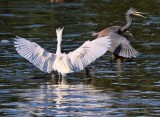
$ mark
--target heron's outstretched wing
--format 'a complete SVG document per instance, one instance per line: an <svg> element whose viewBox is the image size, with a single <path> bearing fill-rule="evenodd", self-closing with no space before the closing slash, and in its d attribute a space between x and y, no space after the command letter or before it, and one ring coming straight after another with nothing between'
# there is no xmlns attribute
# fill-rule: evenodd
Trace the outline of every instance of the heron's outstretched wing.
<svg viewBox="0 0 160 117"><path fill-rule="evenodd" d="M92 41L87 41L81 46L77 49L72 52L69 53L68 56L69 57L74 68L74 71L80 71L84 69L84 67L85 67L90 64L90 63L94 61L101 56L106 53L107 50L108 52L108 47L109 49L111 43L109 38L108 37L107 35L106 37L98 38Z"/></svg>
<svg viewBox="0 0 160 117"><path fill-rule="evenodd" d="M42 71L45 72L49 73L53 70L52 67L53 63L54 65L55 56L56 55L45 50L37 44L33 42L31 42L23 38L17 36L15 39L14 44L16 45L14 45L16 49L17 52L23 57L28 60L32 63L38 68Z"/></svg>
<svg viewBox="0 0 160 117"><path fill-rule="evenodd" d="M124 37L114 32L113 32L109 34L109 38L110 38L112 43L110 49L109 47L109 51L116 55L121 56L126 58L130 58L135 57L139 55L139 52L137 51L131 46L129 41Z"/></svg>
<svg viewBox="0 0 160 117"><path fill-rule="evenodd" d="M126 31L121 34L121 35L126 38L129 42L133 42L137 40L135 38L130 31Z"/></svg>

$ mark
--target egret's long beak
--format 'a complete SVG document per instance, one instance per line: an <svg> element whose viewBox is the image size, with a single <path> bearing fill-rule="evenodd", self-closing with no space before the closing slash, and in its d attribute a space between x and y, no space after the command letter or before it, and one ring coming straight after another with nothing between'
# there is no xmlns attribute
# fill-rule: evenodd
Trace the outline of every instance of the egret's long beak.
<svg viewBox="0 0 160 117"><path fill-rule="evenodd" d="M139 16L145 18L147 18L141 14L147 14L145 13L139 12L135 12L135 14L133 15Z"/></svg>

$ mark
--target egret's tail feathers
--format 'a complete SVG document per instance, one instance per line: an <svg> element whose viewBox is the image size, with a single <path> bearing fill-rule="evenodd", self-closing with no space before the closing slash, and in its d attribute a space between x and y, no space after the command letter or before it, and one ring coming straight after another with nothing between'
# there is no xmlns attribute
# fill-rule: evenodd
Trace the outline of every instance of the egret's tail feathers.
<svg viewBox="0 0 160 117"><path fill-rule="evenodd" d="M62 38L62 34L64 27L56 29L57 38L58 42L60 40L61 42Z"/></svg>

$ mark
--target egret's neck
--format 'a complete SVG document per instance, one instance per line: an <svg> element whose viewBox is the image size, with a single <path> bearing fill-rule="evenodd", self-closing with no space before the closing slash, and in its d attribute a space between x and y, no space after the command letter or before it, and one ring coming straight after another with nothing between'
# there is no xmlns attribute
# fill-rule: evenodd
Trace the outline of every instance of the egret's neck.
<svg viewBox="0 0 160 117"><path fill-rule="evenodd" d="M132 18L130 14L126 14L126 25L121 27L121 32L124 32L130 28L132 24Z"/></svg>
<svg viewBox="0 0 160 117"><path fill-rule="evenodd" d="M58 41L57 46L56 54L60 54L61 52L61 41Z"/></svg>

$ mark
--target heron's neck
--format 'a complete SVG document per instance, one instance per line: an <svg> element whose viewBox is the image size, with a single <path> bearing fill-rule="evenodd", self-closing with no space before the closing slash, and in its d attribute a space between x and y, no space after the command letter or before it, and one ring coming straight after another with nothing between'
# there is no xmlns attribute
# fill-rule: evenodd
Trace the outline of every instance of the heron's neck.
<svg viewBox="0 0 160 117"><path fill-rule="evenodd" d="M61 52L61 41L58 41L57 46L56 54L60 54Z"/></svg>
<svg viewBox="0 0 160 117"><path fill-rule="evenodd" d="M127 14L126 15L126 25L122 27L121 28L121 32L124 32L130 28L132 24L132 19L131 15Z"/></svg>

